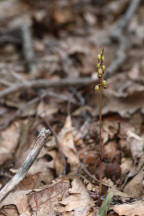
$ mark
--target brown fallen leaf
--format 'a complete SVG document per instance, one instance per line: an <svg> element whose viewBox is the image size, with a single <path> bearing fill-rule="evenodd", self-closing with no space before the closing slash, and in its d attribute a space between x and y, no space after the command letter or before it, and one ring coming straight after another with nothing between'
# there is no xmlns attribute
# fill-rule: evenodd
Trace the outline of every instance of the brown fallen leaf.
<svg viewBox="0 0 144 216"><path fill-rule="evenodd" d="M20 133L19 130L19 122L16 122L5 130L1 132L0 147L0 165L4 163L7 160L11 158L13 153L15 150L16 146L17 146Z"/></svg>
<svg viewBox="0 0 144 216"><path fill-rule="evenodd" d="M66 198L61 201L62 204L65 205L64 210L68 212L74 211L73 212L73 216L78 216L80 215L85 216L89 215L89 213L94 204L90 197L88 192L86 188L83 184L80 179L76 178L72 181L72 188L70 189L69 190L70 195Z"/></svg>
<svg viewBox="0 0 144 216"><path fill-rule="evenodd" d="M58 211L58 207L60 202L68 193L69 185L70 185L68 180L60 180L60 181L49 186L46 186L40 189L31 190L19 191L14 192L9 194L9 195L4 201L0 203L0 215L3 211L4 208L6 212L10 213L5 215L10 216L11 216L13 211L16 210L18 211L18 215L25 216L37 215L38 216L56 216ZM13 206L16 208L11 208L9 207Z"/></svg>
<svg viewBox="0 0 144 216"><path fill-rule="evenodd" d="M42 190L36 190L28 195L28 199L29 205L33 212L37 212L37 216L56 216L58 211L58 207L60 202L63 198L65 196L68 194L69 185L69 181L67 180L62 180Z"/></svg>
<svg viewBox="0 0 144 216"><path fill-rule="evenodd" d="M5 215L7 216L11 216L13 211L13 208L11 211L11 205L15 206L19 214L17 215L21 214L25 216L29 216L31 215L29 211L27 196L25 195L31 191L29 190L30 191L26 190L28 191L17 191L13 193L10 193L8 197L0 204L0 214L4 208L6 212L7 212L9 213ZM28 213L29 212L29 215Z"/></svg>
<svg viewBox="0 0 144 216"><path fill-rule="evenodd" d="M51 104L47 104L43 101L41 101L38 106L37 111L37 115L41 117L42 118L48 117L49 119L53 114L57 113L58 109L59 109L58 105L54 104L55 103Z"/></svg>
<svg viewBox="0 0 144 216"><path fill-rule="evenodd" d="M124 192L131 196L132 197L140 197L143 193L143 183L144 173L142 169L134 178L131 178L133 179L129 182L128 182L124 189Z"/></svg>
<svg viewBox="0 0 144 216"><path fill-rule="evenodd" d="M138 201L128 204L115 205L115 206L111 208L120 216L124 215L125 216L143 216L144 214L144 201L140 200L142 201Z"/></svg>
<svg viewBox="0 0 144 216"><path fill-rule="evenodd" d="M73 131L71 118L69 115L66 119L64 127L63 127L58 136L58 138L60 145L61 150L67 159L68 162L71 166L71 170L75 169L78 164L79 164L79 160L78 156L74 143L72 131Z"/></svg>
<svg viewBox="0 0 144 216"><path fill-rule="evenodd" d="M128 130L127 133L127 142L129 146L129 148L133 158L133 160L139 159L143 154L144 140L143 138L138 136L134 131L130 130Z"/></svg>
<svg viewBox="0 0 144 216"><path fill-rule="evenodd" d="M106 96L105 101L106 106L103 107L103 114L106 114L111 112L118 113L120 116L125 117L129 117L133 114L139 109L141 111L142 111L144 106L143 102L144 94L144 86L139 84L135 84L131 81L133 80L128 79L126 75L120 74L121 75L117 75L112 79L111 80L112 84L111 87L104 92L105 96Z"/></svg>

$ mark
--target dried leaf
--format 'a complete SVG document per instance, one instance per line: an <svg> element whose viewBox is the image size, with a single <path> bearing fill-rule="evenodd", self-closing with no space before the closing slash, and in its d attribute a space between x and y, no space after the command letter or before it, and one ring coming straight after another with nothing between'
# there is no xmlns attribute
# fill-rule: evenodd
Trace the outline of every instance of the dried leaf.
<svg viewBox="0 0 144 216"><path fill-rule="evenodd" d="M73 130L72 125L71 117L69 115L66 119L65 124L58 136L58 141L59 139L61 149L63 153L67 159L67 160L71 166L72 170L73 169L78 165L79 161L78 155L75 147L74 144L73 136L72 131Z"/></svg>
<svg viewBox="0 0 144 216"><path fill-rule="evenodd" d="M1 132L0 147L0 164L1 164L5 163L3 162L11 158L12 157L12 153L14 152L18 142L19 134L20 136L19 129L19 124L18 122L14 124L9 127L4 131Z"/></svg>
<svg viewBox="0 0 144 216"><path fill-rule="evenodd" d="M73 216L77 216L81 215L83 216L87 216L90 210L94 203L93 202L91 199L87 190L83 184L80 180L81 179L75 178L72 182L72 187L73 188L69 189L70 196L66 197L68 198L63 199L61 203L66 206L65 207L64 210L69 212L73 211Z"/></svg>
<svg viewBox="0 0 144 216"><path fill-rule="evenodd" d="M127 140L132 156L134 160L138 159L143 155L144 139L140 137L134 132L132 130L128 130L127 135Z"/></svg>
<svg viewBox="0 0 144 216"><path fill-rule="evenodd" d="M130 182L127 182L129 183L125 186L124 191L124 192L133 197L140 197L143 193L143 185L144 173L142 169Z"/></svg>
<svg viewBox="0 0 144 216"><path fill-rule="evenodd" d="M136 202L128 204L115 205L112 209L117 213L119 214L119 216L125 215L126 216L143 216L144 214L144 201L136 201Z"/></svg>
<svg viewBox="0 0 144 216"><path fill-rule="evenodd" d="M43 187L44 188L34 190L18 191L9 194L9 196L1 203L0 204L0 211L2 211L5 207L5 209L10 208L11 204L15 206L19 213L18 215L26 216L30 216L35 213L39 216L56 216L57 214L59 202L62 198L68 194L69 185L69 181L67 180L60 180L60 181L52 185Z"/></svg>

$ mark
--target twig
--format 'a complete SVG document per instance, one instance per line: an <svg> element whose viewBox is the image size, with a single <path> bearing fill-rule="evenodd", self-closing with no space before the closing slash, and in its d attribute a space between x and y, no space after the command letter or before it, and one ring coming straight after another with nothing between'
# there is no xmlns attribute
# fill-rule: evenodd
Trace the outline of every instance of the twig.
<svg viewBox="0 0 144 216"><path fill-rule="evenodd" d="M25 19L27 20L24 20L24 22L21 26L22 38L23 51L24 57L26 61L27 67L30 73L31 72L35 72L36 70L36 65L34 61L34 53L32 43L33 45L32 40L32 38L29 20Z"/></svg>
<svg viewBox="0 0 144 216"><path fill-rule="evenodd" d="M27 156L22 166L18 171L16 175L12 177L12 179L1 189L0 194L0 202L14 189L16 185L17 185L23 180L31 166L34 162L40 152L42 148L46 142L48 135L50 135L50 131L43 128L40 132L36 140L33 145L31 150Z"/></svg>
<svg viewBox="0 0 144 216"><path fill-rule="evenodd" d="M19 117L20 117L21 113L25 110L31 105L36 104L38 101L39 103L40 97L37 97L33 99L25 104L21 107L12 115L6 120L8 121L5 121L5 123L0 124L0 131L3 130L9 126L13 121Z"/></svg>
<svg viewBox="0 0 144 216"><path fill-rule="evenodd" d="M28 81L26 80L19 74L13 71L11 71L9 72L11 76L19 82L23 82L24 83Z"/></svg>
<svg viewBox="0 0 144 216"><path fill-rule="evenodd" d="M127 50L131 47L132 44L125 36L121 35L121 37L119 39L120 44L118 50L116 54L116 56L111 65L108 67L106 75L103 77L107 78L112 77L113 74L118 70L125 60L126 58L126 54Z"/></svg>
<svg viewBox="0 0 144 216"><path fill-rule="evenodd" d="M142 79L136 79L133 81L142 85L144 85L144 78L140 78Z"/></svg>
<svg viewBox="0 0 144 216"><path fill-rule="evenodd" d="M11 83L4 79L0 79L0 85L7 86L8 87L12 85Z"/></svg>
<svg viewBox="0 0 144 216"><path fill-rule="evenodd" d="M124 30L128 25L128 24L135 12L139 5L141 1L142 0L131 0L127 11L117 23L113 28L111 31L110 35L111 39L118 42L119 43L119 47L117 50L119 51L117 51L115 60L113 60L112 64L108 67L106 75L103 77L108 78L114 74L119 68L125 60L126 58L126 51L132 46L132 42L124 35Z"/></svg>
<svg viewBox="0 0 144 216"><path fill-rule="evenodd" d="M63 165L64 166L64 170L62 174L66 174L66 159L64 154L61 148L60 142L58 137L55 131L54 129L53 131L53 129L50 125L47 119L43 118L42 117L43 122L44 122L51 132L55 139L56 145L60 154L60 161Z"/></svg>
<svg viewBox="0 0 144 216"><path fill-rule="evenodd" d="M122 30L127 26L135 12L139 5L141 1L142 0L131 0L130 3L130 4L127 11L118 22L116 25L116 27L117 29Z"/></svg>
<svg viewBox="0 0 144 216"><path fill-rule="evenodd" d="M28 110L28 107L37 103L42 99L43 99L47 97L56 97L62 100L67 101L74 104L79 104L77 103L72 99L68 98L67 96L51 92L51 91L47 92L42 92L42 94L29 101L21 107L12 115L6 120L8 121L5 121L5 123L0 124L0 131L3 130L9 126L13 121L19 117L20 117L24 110L25 111L27 108Z"/></svg>
<svg viewBox="0 0 144 216"><path fill-rule="evenodd" d="M27 89L34 88L42 88L61 87L78 86L82 86L94 83L98 82L97 81L97 79L85 78L80 78L76 80L68 79L63 79L55 81L53 80L45 80L41 79L37 80L28 81L24 83L17 83L12 85L12 86L1 91L0 92L0 98L2 98L13 93L14 93L18 91L23 91Z"/></svg>
<svg viewBox="0 0 144 216"><path fill-rule="evenodd" d="M5 33L6 34L0 35L0 45L9 44L7 43L17 44L15 45L19 44L17 45L21 44L21 40L17 38L15 38L15 37Z"/></svg>

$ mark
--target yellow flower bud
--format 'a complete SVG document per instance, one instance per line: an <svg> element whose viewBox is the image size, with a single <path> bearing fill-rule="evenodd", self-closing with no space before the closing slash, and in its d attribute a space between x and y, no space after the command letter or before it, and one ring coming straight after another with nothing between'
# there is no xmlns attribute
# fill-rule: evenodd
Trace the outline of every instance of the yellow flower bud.
<svg viewBox="0 0 144 216"><path fill-rule="evenodd" d="M98 71L98 76L100 76L101 77L103 73L102 69L100 68Z"/></svg>
<svg viewBox="0 0 144 216"><path fill-rule="evenodd" d="M97 65L98 70L99 69L101 65L100 64L99 62Z"/></svg>
<svg viewBox="0 0 144 216"><path fill-rule="evenodd" d="M101 59L103 63L104 61L104 56L101 56Z"/></svg>
<svg viewBox="0 0 144 216"><path fill-rule="evenodd" d="M99 85L96 85L95 87L95 91L99 91Z"/></svg>
<svg viewBox="0 0 144 216"><path fill-rule="evenodd" d="M105 87L107 84L106 80L102 80L102 85Z"/></svg>
<svg viewBox="0 0 144 216"><path fill-rule="evenodd" d="M104 64L102 67L103 73L106 69L106 66Z"/></svg>
<svg viewBox="0 0 144 216"><path fill-rule="evenodd" d="M97 57L98 60L101 60L102 55L101 57L100 53Z"/></svg>

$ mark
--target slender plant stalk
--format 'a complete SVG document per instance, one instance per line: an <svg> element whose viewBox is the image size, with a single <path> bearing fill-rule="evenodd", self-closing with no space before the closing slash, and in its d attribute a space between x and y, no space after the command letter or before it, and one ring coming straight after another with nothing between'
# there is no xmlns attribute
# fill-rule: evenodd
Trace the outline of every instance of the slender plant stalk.
<svg viewBox="0 0 144 216"><path fill-rule="evenodd" d="M103 148L102 133L102 105L103 99L102 90L102 86L100 86L99 99L99 151L100 159L99 174L99 193L98 206L102 205L101 204L101 200L102 186L102 176L103 162L102 164L103 158Z"/></svg>
<svg viewBox="0 0 144 216"><path fill-rule="evenodd" d="M102 205L101 204L102 185L102 181L103 165L103 148L102 131L102 112L103 96L103 88L107 87L105 86L107 85L105 80L103 80L103 75L105 71L106 68L104 64L104 50L103 48L97 58L98 60L97 66L98 78L98 83L95 87L95 90L98 91L99 91L99 154L100 158L99 175L99 191L98 206Z"/></svg>

